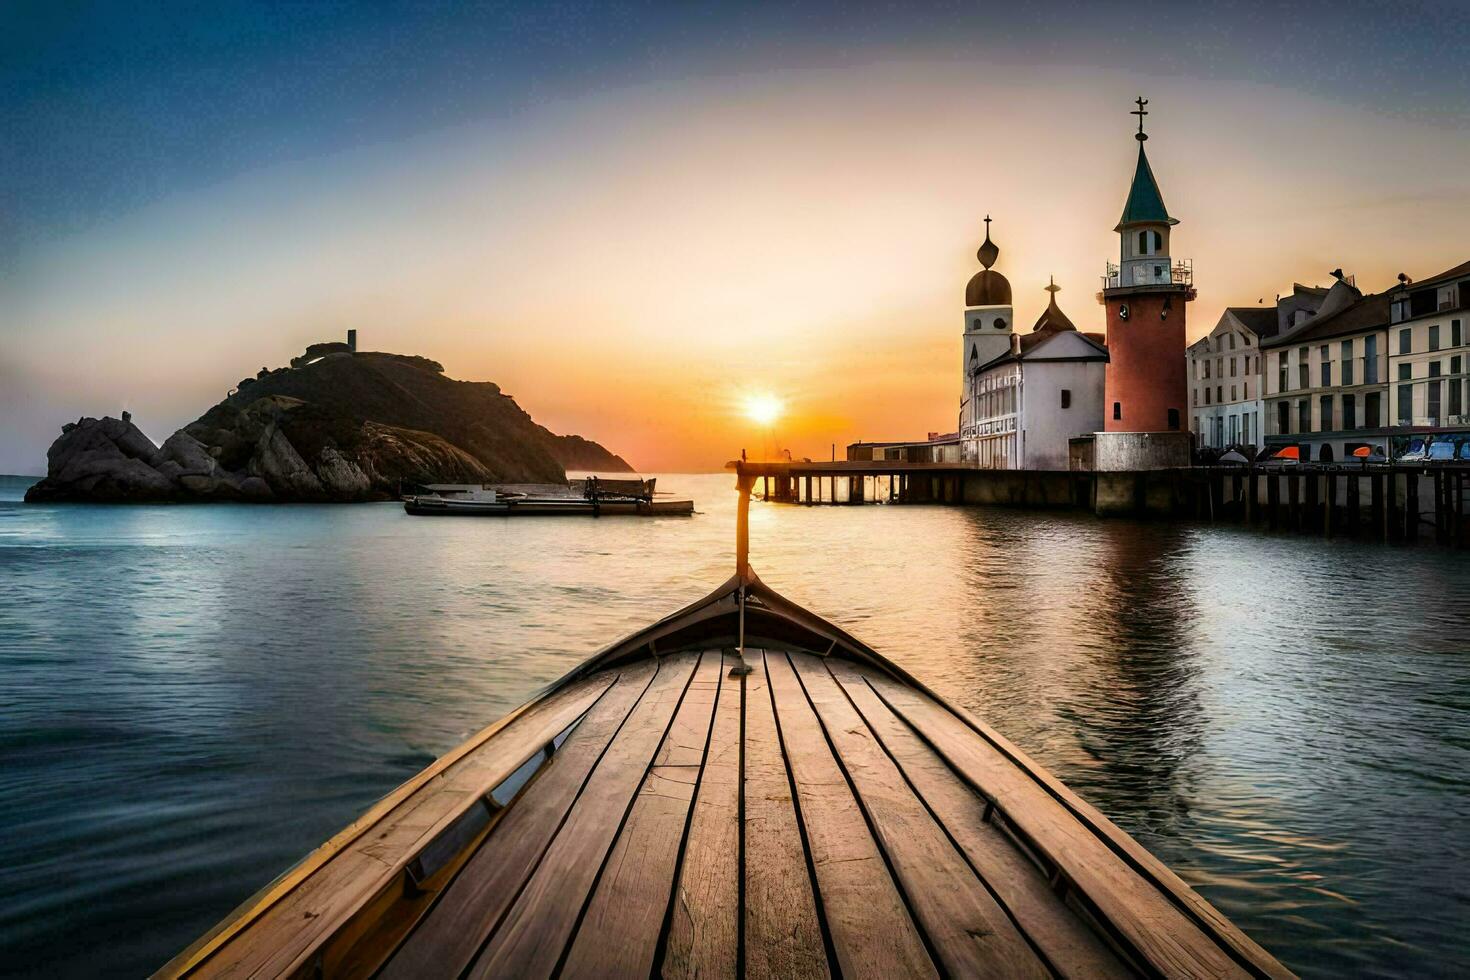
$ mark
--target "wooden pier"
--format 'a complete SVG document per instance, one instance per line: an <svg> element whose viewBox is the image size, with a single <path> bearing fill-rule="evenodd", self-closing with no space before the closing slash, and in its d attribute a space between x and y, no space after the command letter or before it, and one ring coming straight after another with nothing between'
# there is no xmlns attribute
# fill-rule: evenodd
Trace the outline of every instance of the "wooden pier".
<svg viewBox="0 0 1470 980"><path fill-rule="evenodd" d="M987 470L961 464L866 460L825 462L750 462L742 465L755 479L759 497L774 502L810 505L881 503L978 504L1040 508L1086 509L1102 516L1138 516L1258 525L1267 529L1397 542L1430 541L1460 547L1470 546L1470 521L1466 520L1470 483L1470 465L1381 465L1217 466L1129 472Z"/></svg>

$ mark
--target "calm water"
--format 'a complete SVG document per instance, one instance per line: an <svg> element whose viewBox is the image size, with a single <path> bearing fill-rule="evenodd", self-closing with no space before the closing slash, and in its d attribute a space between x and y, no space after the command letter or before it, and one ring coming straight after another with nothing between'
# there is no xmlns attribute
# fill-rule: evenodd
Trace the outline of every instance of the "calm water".
<svg viewBox="0 0 1470 980"><path fill-rule="evenodd" d="M661 477L660 484L696 497L702 513L691 519L418 520L393 505L257 507L27 507L16 502L25 483L0 483L0 972L28 963L37 975L145 974L234 906L405 778L601 645L702 594L728 576L734 559L732 477ZM1296 971L1308 976L1470 973L1470 565L1465 555L1261 535L1236 529L1101 522L1079 515L930 507L799 508L755 505L752 523L753 564L770 584L842 625L991 722L1121 824Z"/></svg>

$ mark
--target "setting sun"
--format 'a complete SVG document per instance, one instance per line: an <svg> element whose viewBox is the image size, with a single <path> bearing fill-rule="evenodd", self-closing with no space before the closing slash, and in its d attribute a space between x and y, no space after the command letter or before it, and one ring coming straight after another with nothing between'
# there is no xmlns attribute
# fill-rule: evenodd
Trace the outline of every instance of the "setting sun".
<svg viewBox="0 0 1470 980"><path fill-rule="evenodd" d="M782 403L775 396L767 394L751 395L747 400L745 407L745 413L748 418L761 425L768 426L781 416L783 409Z"/></svg>

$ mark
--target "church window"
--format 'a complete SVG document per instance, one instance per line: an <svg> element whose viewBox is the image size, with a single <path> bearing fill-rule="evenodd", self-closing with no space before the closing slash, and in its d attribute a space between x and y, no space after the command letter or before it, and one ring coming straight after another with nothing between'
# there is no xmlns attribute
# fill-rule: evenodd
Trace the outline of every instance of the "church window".
<svg viewBox="0 0 1470 980"><path fill-rule="evenodd" d="M1071 404L1071 391L1068 389L1061 389L1060 396L1062 409L1069 409Z"/></svg>
<svg viewBox="0 0 1470 980"><path fill-rule="evenodd" d="M1113 409L1113 420L1121 420L1121 402L1114 402Z"/></svg>
<svg viewBox="0 0 1470 980"><path fill-rule="evenodd" d="M1180 424L1180 416L1177 408L1170 408L1168 411L1168 427L1171 431L1175 431L1179 430Z"/></svg>

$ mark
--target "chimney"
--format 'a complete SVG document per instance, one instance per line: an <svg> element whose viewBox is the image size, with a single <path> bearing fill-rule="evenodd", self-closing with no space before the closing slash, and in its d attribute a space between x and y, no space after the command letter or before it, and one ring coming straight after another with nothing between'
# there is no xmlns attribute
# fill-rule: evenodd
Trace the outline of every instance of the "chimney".
<svg viewBox="0 0 1470 980"><path fill-rule="evenodd" d="M355 353L357 349L357 333L356 329L348 329L347 334L347 345L350 351Z"/></svg>

